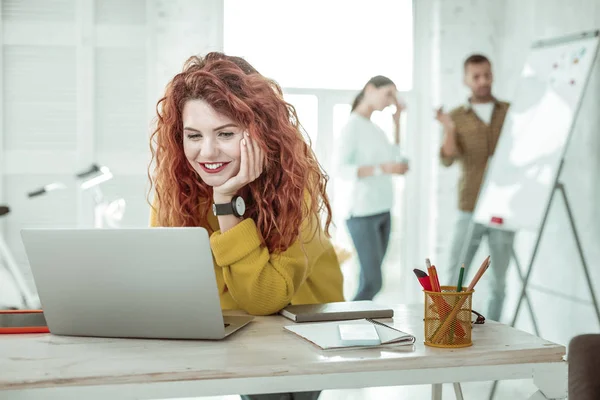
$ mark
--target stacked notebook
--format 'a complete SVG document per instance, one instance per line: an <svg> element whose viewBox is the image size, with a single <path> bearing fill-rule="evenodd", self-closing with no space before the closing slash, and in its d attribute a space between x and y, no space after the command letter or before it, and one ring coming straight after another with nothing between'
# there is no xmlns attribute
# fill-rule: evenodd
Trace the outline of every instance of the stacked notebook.
<svg viewBox="0 0 600 400"><path fill-rule="evenodd" d="M285 326L284 329L301 337L324 350L346 348L372 347L392 344L399 345L411 345L415 343L415 336L401 331L385 323L368 319L362 319L351 321L340 321L321 323L300 324ZM339 327L349 327L353 325L370 325L374 327L377 341L367 344L359 337L355 337L354 341L350 340L344 340L339 332L345 331ZM357 333L364 333L363 329L356 329Z"/></svg>
<svg viewBox="0 0 600 400"><path fill-rule="evenodd" d="M280 311L281 315L295 322L314 322L329 321L348 320L368 318L392 318L394 314L393 309L366 300L364 301L336 302L320 304L300 305L290 305Z"/></svg>
<svg viewBox="0 0 600 400"><path fill-rule="evenodd" d="M391 325L374 319L388 319L393 317L394 313L392 308L379 305L371 301L353 301L308 305L291 305L280 311L281 315L299 324L285 326L284 329L297 335L323 349L355 348L360 347L370 347L393 344L404 345L411 345L416 341L414 336L402 331Z"/></svg>

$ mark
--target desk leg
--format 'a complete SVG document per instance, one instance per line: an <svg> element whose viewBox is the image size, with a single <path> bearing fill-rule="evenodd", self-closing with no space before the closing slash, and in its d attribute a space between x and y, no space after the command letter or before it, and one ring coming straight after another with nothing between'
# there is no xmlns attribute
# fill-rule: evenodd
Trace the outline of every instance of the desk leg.
<svg viewBox="0 0 600 400"><path fill-rule="evenodd" d="M548 399L542 392L538 390L539 391L535 392L532 396L530 396L528 400L548 400Z"/></svg>
<svg viewBox="0 0 600 400"><path fill-rule="evenodd" d="M455 394L456 400L464 400L461 384L457 382L456 382L454 383L453 383Z"/></svg>
<svg viewBox="0 0 600 400"><path fill-rule="evenodd" d="M442 384L432 384L432 400L442 400L442 388L443 388Z"/></svg>
<svg viewBox="0 0 600 400"><path fill-rule="evenodd" d="M568 376L567 363L565 362L542 367L534 371L533 381L539 390L530 397L529 400L553 400L566 399L568 390Z"/></svg>

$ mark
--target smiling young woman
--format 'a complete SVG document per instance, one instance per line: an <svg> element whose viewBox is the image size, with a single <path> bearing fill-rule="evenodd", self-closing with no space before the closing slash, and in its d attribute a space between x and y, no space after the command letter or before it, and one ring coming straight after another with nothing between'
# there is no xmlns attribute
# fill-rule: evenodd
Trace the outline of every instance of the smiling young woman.
<svg viewBox="0 0 600 400"><path fill-rule="evenodd" d="M327 179L303 135L294 108L285 102L279 85L260 74L243 59L210 52L204 58L192 57L186 62L182 72L176 75L167 86L165 95L157 104L157 125L151 139L154 170L149 172L154 193L151 215L151 225L172 227L191 226L203 227L209 231L221 304L223 309L242 309L253 315L274 314L289 304L301 304L343 301L342 276L338 260L327 233L331 217L331 209L326 193ZM324 216L325 226L320 225Z"/></svg>

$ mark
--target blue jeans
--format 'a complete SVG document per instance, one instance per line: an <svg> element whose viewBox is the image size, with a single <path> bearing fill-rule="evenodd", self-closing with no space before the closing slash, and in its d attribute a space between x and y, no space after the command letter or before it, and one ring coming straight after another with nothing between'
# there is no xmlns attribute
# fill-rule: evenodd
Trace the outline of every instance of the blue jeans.
<svg viewBox="0 0 600 400"><path fill-rule="evenodd" d="M358 217L351 217L346 221L349 232L351 236L359 258L360 265L359 286L358 291L353 300L372 300L377 293L381 290L382 284L382 272L381 268L388 246L391 228L391 215L389 211L384 213L370 216Z"/></svg>
<svg viewBox="0 0 600 400"><path fill-rule="evenodd" d="M471 281L466 279L469 268L484 236L487 235L488 242L491 259L491 265L484 276L489 279L492 290L492 296L489 303L488 311L485 317L496 322L500 319L505 298L506 275L510 262L514 237L514 232L506 231L473 222L473 216L471 212L459 211L452 244L449 266L450 270L444 275L451 277L447 285L456 286L461 264L465 264L465 287ZM472 228L471 236L468 234ZM469 235L471 240L467 242Z"/></svg>

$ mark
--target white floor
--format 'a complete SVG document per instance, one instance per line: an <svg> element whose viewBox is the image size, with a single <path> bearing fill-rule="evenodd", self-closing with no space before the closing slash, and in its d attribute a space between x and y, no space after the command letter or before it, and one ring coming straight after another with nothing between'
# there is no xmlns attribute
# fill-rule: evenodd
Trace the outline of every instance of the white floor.
<svg viewBox="0 0 600 400"><path fill-rule="evenodd" d="M419 385L415 386L391 387L382 387L348 390L330 390L322 392L318 400L385 400L389 399L400 400L421 400L431 398L431 387L428 385ZM531 381L520 381L513 381L501 382L498 387L494 400L513 400L526 399L537 390ZM492 383L489 383L468 383L462 385L465 400L488 400ZM184 400L239 400L239 396L218 396L216 397L204 397ZM448 400L455 400L452 384L444 385L443 394L443 399Z"/></svg>

